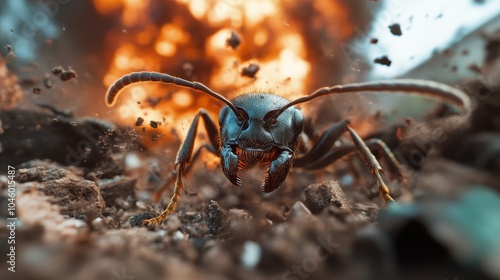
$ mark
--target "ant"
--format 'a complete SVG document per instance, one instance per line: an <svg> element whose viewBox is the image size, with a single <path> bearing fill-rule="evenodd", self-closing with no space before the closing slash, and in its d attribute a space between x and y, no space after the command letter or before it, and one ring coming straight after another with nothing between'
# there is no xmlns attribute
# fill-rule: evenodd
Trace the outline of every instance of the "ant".
<svg viewBox="0 0 500 280"><path fill-rule="evenodd" d="M157 82L191 88L209 95L227 104L220 111L218 119L219 129L208 113L203 108L198 111L176 156L175 189L167 207L159 216L142 221L144 225L159 224L165 221L168 215L174 212L184 187L183 178L189 170L188 166L198 158L198 154L203 148L220 157L222 171L233 185L242 186L242 173L250 166L259 164L268 170L263 179L262 192L271 192L278 188L285 180L291 167L311 169L320 169L353 152L357 152L377 183L378 190L385 202L394 201L382 176L384 171L371 150L378 149L387 160L389 168L399 177L403 177L401 166L385 143L379 139L363 140L345 119L335 124L324 132L310 150L298 158L299 138L304 126L304 116L295 105L306 102L325 95L370 92L385 92L410 94L414 93L439 99L466 111L470 108L470 99L465 93L452 87L432 81L407 79L356 83L320 88L311 94L291 101L272 93L260 92L253 92L238 96L230 101L201 83L190 81L163 73L142 71L130 73L116 80L114 84L108 88L105 98L106 105L110 107L114 105L118 96L127 85L142 82ZM210 142L200 147L193 155L193 149L200 117L203 119ZM331 148L344 132L348 132L354 143Z"/></svg>

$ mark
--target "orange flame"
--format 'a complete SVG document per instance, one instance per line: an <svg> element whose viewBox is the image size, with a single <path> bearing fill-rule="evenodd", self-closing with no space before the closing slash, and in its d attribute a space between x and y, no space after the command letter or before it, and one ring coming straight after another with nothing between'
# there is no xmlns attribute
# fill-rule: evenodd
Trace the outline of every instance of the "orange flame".
<svg viewBox="0 0 500 280"><path fill-rule="evenodd" d="M255 90L271 91L284 94L289 98L295 98L305 94L313 79L311 75L312 65L318 57L310 53L307 46L308 38L303 26L304 22L297 18L305 4L311 10L310 21L307 25L317 29L327 25L329 29L336 28L331 33L334 41L352 36L352 30L343 5L340 1L323 0L312 3L301 1L256 0L252 1L234 0L187 0L165 1L123 0L93 0L97 11L105 16L119 13L122 27L109 34L109 45L116 47L113 52L113 58L103 82L106 87L122 75L132 71L150 70L160 71L190 79L200 79L216 91L225 92L250 87ZM213 100L201 94L194 94L186 89L160 86L155 84L138 84L128 87L118 102L117 116L119 120L129 124L135 122L136 117L144 117L146 125L151 121L160 121L159 132L169 136L173 128L183 139L196 110L204 106L216 116L218 107L213 105ZM232 30L242 33L242 43L236 50L229 47L226 42ZM257 63L260 69L254 78L242 76L240 71L251 63ZM149 97L160 98L155 106L144 101ZM160 23L159 15L165 16L164 23ZM156 19L151 14L157 14Z"/></svg>

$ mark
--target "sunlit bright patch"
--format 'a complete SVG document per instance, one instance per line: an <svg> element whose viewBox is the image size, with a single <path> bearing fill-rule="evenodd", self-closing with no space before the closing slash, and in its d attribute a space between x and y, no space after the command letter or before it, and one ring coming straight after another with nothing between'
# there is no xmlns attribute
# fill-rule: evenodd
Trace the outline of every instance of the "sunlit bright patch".
<svg viewBox="0 0 500 280"><path fill-rule="evenodd" d="M140 86L132 86L131 89L131 93L132 99L139 100L141 100L145 98L146 94L146 92L144 88Z"/></svg>
<svg viewBox="0 0 500 280"><path fill-rule="evenodd" d="M175 54L176 50L177 49L175 44L167 41L161 41L157 43L156 42L155 48L156 52L161 55L167 57L172 56Z"/></svg>
<svg viewBox="0 0 500 280"><path fill-rule="evenodd" d="M189 9L191 13L194 17L198 19L202 19L206 13L208 7L207 2L206 0L192 0L190 1L189 2Z"/></svg>
<svg viewBox="0 0 500 280"><path fill-rule="evenodd" d="M193 99L192 94L186 91L182 90L177 92L173 95L173 101L177 106L182 107L188 107L193 103Z"/></svg>

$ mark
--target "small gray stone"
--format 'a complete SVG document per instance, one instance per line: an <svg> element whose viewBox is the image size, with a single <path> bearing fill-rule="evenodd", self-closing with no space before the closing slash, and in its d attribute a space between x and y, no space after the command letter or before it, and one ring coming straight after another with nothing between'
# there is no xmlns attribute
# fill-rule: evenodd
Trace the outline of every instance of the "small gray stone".
<svg viewBox="0 0 500 280"><path fill-rule="evenodd" d="M134 194L135 189L136 179L120 178L116 179L104 181L99 182L99 187L103 198L106 204L106 206L110 207L114 206L116 207L123 208L119 201L120 198L125 200L130 196L135 198L135 192Z"/></svg>
<svg viewBox="0 0 500 280"><path fill-rule="evenodd" d="M212 200L211 200L206 210L206 217L208 229L207 232L209 234L216 234L222 231L225 226L226 226L227 220L227 215L228 217L227 211L222 208L218 203Z"/></svg>
<svg viewBox="0 0 500 280"><path fill-rule="evenodd" d="M326 182L315 184L309 185L305 190L305 204L313 214L318 214L325 208L332 205L338 208L347 212L351 212L351 208L346 198L344 193L336 181L326 181Z"/></svg>

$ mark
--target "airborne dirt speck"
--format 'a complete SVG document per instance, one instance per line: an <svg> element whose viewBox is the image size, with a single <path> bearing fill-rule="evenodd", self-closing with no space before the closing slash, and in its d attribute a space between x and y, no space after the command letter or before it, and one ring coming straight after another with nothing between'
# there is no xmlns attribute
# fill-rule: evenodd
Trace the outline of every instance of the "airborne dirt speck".
<svg viewBox="0 0 500 280"><path fill-rule="evenodd" d="M396 36L401 36L402 34L402 32L400 24L396 23L389 26L389 28L391 33Z"/></svg>
<svg viewBox="0 0 500 280"><path fill-rule="evenodd" d="M385 56L378 57L380 58L375 58L374 61L375 63L387 66L389 67L392 63L392 62L388 57L384 55Z"/></svg>
<svg viewBox="0 0 500 280"><path fill-rule="evenodd" d="M243 76L249 77L251 78L255 78L256 73L260 70L260 66L258 64L252 63L248 65L249 66L243 68L241 74Z"/></svg>

